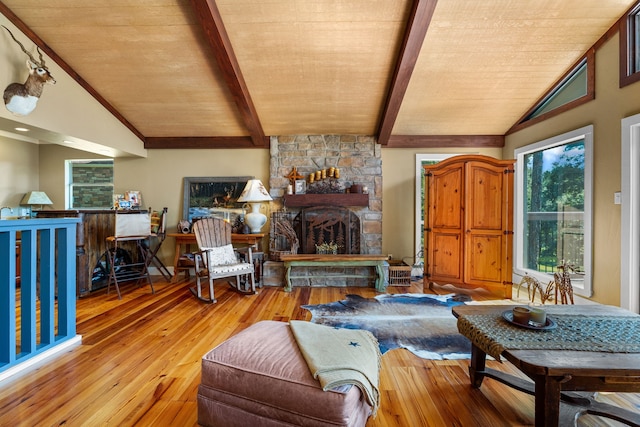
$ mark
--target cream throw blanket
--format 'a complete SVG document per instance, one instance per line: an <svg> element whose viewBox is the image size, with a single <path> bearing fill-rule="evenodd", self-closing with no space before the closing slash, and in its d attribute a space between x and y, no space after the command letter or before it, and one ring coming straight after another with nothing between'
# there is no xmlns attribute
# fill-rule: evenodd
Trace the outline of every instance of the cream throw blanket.
<svg viewBox="0 0 640 427"><path fill-rule="evenodd" d="M378 387L381 356L377 340L370 332L363 330L340 329L303 321L290 321L290 326L294 336L314 378L318 379L324 391L330 390L343 385L352 384L360 388L372 408L373 417L375 416L379 405L380 399Z"/></svg>

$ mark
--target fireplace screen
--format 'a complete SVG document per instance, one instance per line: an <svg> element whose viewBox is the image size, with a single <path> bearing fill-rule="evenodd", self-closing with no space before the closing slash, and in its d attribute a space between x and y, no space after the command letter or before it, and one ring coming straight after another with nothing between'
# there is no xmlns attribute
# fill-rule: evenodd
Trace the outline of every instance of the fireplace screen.
<svg viewBox="0 0 640 427"><path fill-rule="evenodd" d="M342 254L360 254L360 219L355 213L346 208L322 207L314 207L301 210L294 220L293 225L300 242L300 253L312 254L328 248L335 248L335 253Z"/></svg>
<svg viewBox="0 0 640 427"><path fill-rule="evenodd" d="M324 207L314 207L301 210L297 215L289 211L272 213L270 225L270 255L272 260L280 262L280 255L301 253L305 254L324 253L349 254L360 254L360 220L357 214L346 208Z"/></svg>

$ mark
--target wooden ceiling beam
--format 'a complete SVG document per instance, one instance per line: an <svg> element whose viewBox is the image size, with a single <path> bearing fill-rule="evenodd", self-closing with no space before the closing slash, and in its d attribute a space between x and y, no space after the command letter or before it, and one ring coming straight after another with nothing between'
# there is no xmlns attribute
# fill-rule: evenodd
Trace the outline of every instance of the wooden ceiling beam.
<svg viewBox="0 0 640 427"><path fill-rule="evenodd" d="M214 57L238 108L255 146L263 146L265 137L258 115L247 87L217 6L214 0L191 0L192 6L199 20Z"/></svg>
<svg viewBox="0 0 640 427"><path fill-rule="evenodd" d="M144 145L144 149L211 149L222 148L226 149L241 148L269 148L269 138L265 137L260 146L256 146L255 141L249 136L231 136L227 137L149 137L145 138Z"/></svg>
<svg viewBox="0 0 640 427"><path fill-rule="evenodd" d="M389 137L386 148L437 148L466 147L479 148L504 147L505 137L502 135L393 135Z"/></svg>
<svg viewBox="0 0 640 427"><path fill-rule="evenodd" d="M412 74L438 0L414 0L408 21L403 40L387 97L378 131L377 140L383 146L387 145Z"/></svg>

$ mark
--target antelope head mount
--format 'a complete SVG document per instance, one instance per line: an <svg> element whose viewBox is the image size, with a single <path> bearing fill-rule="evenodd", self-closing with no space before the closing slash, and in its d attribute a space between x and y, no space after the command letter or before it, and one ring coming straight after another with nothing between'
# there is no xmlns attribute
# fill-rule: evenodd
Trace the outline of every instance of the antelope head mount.
<svg viewBox="0 0 640 427"><path fill-rule="evenodd" d="M28 57L26 63L29 69L29 75L24 83L12 83L6 87L3 97L6 108L15 115L29 115L35 108L38 100L41 95L45 84L55 84L56 82L45 65L45 61L42 53L38 46L39 62L34 58L14 36L10 30L3 25L3 26L9 33L14 41L19 45L22 50Z"/></svg>

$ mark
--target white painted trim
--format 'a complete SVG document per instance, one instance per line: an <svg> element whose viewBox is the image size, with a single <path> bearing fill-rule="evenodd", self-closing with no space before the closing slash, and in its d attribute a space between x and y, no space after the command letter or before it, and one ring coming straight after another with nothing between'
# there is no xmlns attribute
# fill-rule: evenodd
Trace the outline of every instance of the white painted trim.
<svg viewBox="0 0 640 427"><path fill-rule="evenodd" d="M4 382L19 374L26 373L31 370L52 358L53 358L73 347L80 345L82 341L82 335L76 335L76 336L57 345L6 370L0 373L0 386Z"/></svg>
<svg viewBox="0 0 640 427"><path fill-rule="evenodd" d="M633 312L640 313L640 221L640 198L638 193L640 189L640 114L622 119L621 124L621 256L620 294L620 306Z"/></svg>
<svg viewBox="0 0 640 427"><path fill-rule="evenodd" d="M517 149L513 152L517 160L515 167L516 171L514 191L515 195L513 257L514 261L513 272L513 283L518 284L526 273L544 283L553 280L553 276L524 268L523 253L520 249L522 236L520 235L524 229L524 218L523 211L524 195L520 190L523 186L523 164L525 155L542 149L569 143L584 138L585 152L585 163L584 167L585 181L584 212L584 257L585 273L582 280L572 278L572 283L575 293L587 297L592 296L592 257L593 253L592 242L593 228L592 224L593 212L593 124L559 135Z"/></svg>

